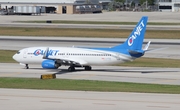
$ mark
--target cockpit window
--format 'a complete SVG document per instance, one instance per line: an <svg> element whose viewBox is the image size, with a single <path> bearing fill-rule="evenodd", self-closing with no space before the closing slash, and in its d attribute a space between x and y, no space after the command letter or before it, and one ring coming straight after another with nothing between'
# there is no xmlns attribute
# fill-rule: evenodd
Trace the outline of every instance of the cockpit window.
<svg viewBox="0 0 180 110"><path fill-rule="evenodd" d="M20 54L19 50L16 54Z"/></svg>

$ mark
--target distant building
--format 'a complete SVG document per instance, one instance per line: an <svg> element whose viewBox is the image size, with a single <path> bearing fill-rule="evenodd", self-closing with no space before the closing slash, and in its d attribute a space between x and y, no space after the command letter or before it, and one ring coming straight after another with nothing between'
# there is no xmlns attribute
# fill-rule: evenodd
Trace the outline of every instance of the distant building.
<svg viewBox="0 0 180 110"><path fill-rule="evenodd" d="M32 6L39 6L43 7L43 11L45 6L46 13L50 13L67 14L84 13L96 13L101 12L101 8L99 4L99 0L0 0L0 6L1 10L2 8L7 10L7 9L12 7L13 6L21 7L20 9L27 9L22 7Z"/></svg>
<svg viewBox="0 0 180 110"><path fill-rule="evenodd" d="M180 0L155 0L155 5L157 6L156 9L156 11L158 6L158 11L167 12L180 12ZM101 5L102 9L106 9L107 11L108 7L108 4L113 1L115 0L99 0L99 2ZM136 5L137 7L139 4L139 0L125 0L125 5L127 1L127 3L129 3L133 1Z"/></svg>
<svg viewBox="0 0 180 110"><path fill-rule="evenodd" d="M108 10L108 4L114 0L99 0L99 2L103 10Z"/></svg>
<svg viewBox="0 0 180 110"><path fill-rule="evenodd" d="M158 3L159 11L165 12L163 11L170 12L180 12L180 0L159 0Z"/></svg>

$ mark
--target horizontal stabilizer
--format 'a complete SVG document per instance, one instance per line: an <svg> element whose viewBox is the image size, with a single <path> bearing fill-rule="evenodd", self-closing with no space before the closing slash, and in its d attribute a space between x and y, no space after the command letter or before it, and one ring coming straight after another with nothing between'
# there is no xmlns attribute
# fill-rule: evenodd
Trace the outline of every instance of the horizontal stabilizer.
<svg viewBox="0 0 180 110"><path fill-rule="evenodd" d="M146 45L143 50L146 51L147 51L150 45L151 41L149 41Z"/></svg>

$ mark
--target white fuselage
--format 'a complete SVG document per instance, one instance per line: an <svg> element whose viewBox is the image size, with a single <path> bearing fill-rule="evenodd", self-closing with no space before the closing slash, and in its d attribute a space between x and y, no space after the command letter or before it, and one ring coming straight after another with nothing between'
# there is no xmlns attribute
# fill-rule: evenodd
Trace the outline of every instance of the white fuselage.
<svg viewBox="0 0 180 110"><path fill-rule="evenodd" d="M85 48L65 47L32 47L23 49L16 53L13 57L16 61L24 64L27 69L29 68L28 64L41 64L42 68L53 69L57 68L62 65L67 65L71 66L67 69L70 71L74 71L76 66L77 67L84 67L86 71L87 70L91 70L91 65L109 65L121 63L134 60L135 58L139 58L142 57L149 47L150 41L142 51L142 46L146 30L147 20L148 22L148 18L147 16L143 16L137 24L136 26L128 37L126 41L122 44L117 45L111 48Z"/></svg>
<svg viewBox="0 0 180 110"><path fill-rule="evenodd" d="M67 47L49 47L48 58L53 59L59 59L68 60L80 63L82 65L109 65L126 62L127 61L132 61L133 59L132 57L119 53L115 52L107 51L92 49L81 48ZM12 58L21 63L28 64L40 64L46 59L43 59L44 52L45 52L47 47L33 47L29 48L26 48L19 51L19 53L15 54Z"/></svg>

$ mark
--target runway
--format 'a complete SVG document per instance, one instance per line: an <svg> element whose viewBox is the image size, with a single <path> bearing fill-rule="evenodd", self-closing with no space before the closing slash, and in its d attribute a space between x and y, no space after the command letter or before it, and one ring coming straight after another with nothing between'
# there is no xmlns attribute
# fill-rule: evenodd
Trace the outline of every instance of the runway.
<svg viewBox="0 0 180 110"><path fill-rule="evenodd" d="M78 79L87 80L96 80L107 81L126 82L144 83L157 84L163 84L180 85L180 69L178 68L159 68L139 67L129 67L111 66L94 66L92 71L86 71L85 72L83 68L77 68L77 71L73 72L69 72L67 71L68 65L67 67L63 66L56 70L57 69L42 69L41 65L29 65L31 69L26 69L22 66L17 63L0 63L0 77L15 77L34 78L39 78L43 74L56 74L57 79L73 79L80 80Z"/></svg>
<svg viewBox="0 0 180 110"><path fill-rule="evenodd" d="M179 110L180 106L180 95L174 94L159 94L139 93L135 93L113 92L100 92L78 91L71 91L49 90L41 90L11 89L0 89L0 105L2 110L21 110L19 109L28 110L61 110L59 109L66 110L91 110L89 109L98 110L133 110L146 110Z"/></svg>

